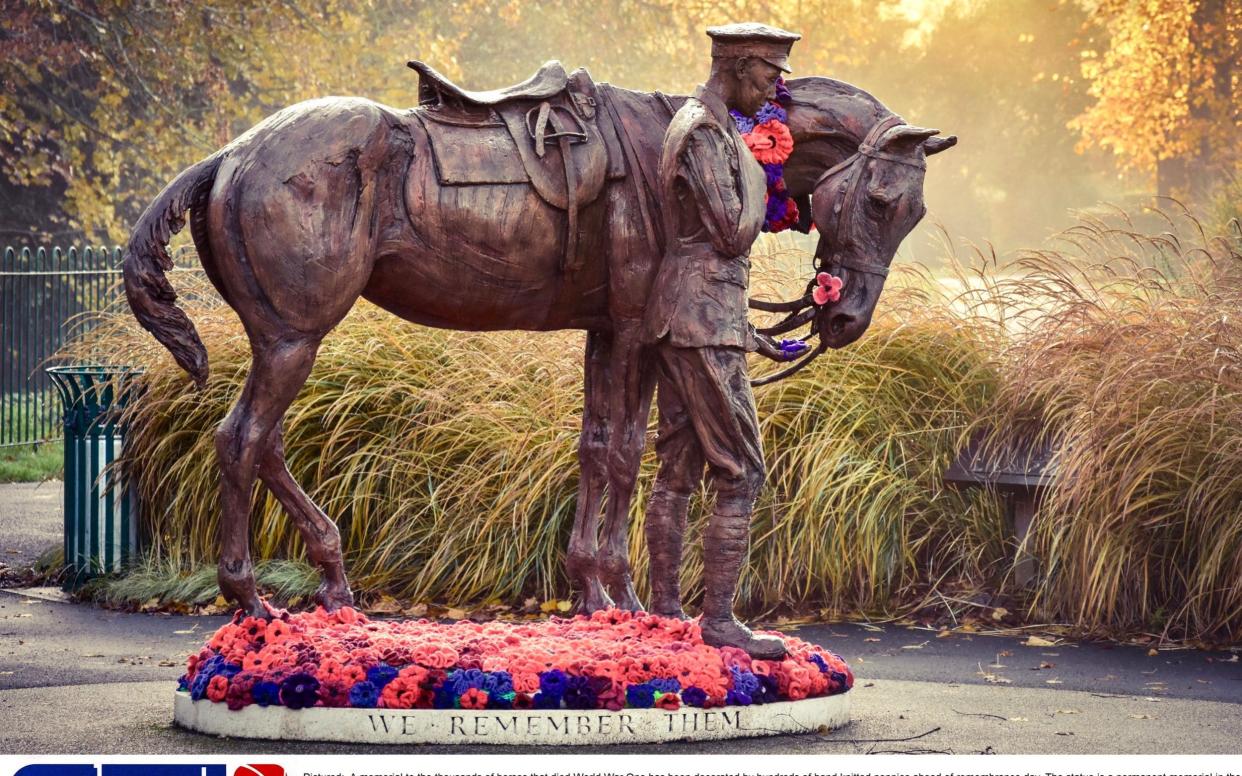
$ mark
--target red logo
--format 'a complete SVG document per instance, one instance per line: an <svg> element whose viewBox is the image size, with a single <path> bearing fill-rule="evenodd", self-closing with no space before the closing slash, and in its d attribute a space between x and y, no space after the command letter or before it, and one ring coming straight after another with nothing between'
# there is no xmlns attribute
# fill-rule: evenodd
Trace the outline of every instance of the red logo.
<svg viewBox="0 0 1242 776"><path fill-rule="evenodd" d="M285 770L282 766L274 764L250 764L241 766L234 771L234 776L285 776Z"/></svg>

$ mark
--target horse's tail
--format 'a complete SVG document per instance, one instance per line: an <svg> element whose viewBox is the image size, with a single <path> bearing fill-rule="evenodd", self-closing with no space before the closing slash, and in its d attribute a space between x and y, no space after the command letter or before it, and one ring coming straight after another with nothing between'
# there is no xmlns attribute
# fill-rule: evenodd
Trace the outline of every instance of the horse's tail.
<svg viewBox="0 0 1242 776"><path fill-rule="evenodd" d="M214 180L223 156L217 153L183 171L158 195L141 216L129 239L123 263L124 285L129 304L139 323L170 351L178 364L189 374L200 389L206 386L208 364L206 349L193 324L183 311L174 304L177 296L164 273L174 266L166 247L170 237L183 227L185 213L193 203L202 203Z"/></svg>

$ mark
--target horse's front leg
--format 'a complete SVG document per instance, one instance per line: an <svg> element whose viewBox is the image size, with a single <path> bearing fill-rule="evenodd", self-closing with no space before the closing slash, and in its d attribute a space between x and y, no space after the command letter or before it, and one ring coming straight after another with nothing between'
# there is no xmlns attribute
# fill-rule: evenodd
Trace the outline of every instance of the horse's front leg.
<svg viewBox="0 0 1242 776"><path fill-rule="evenodd" d="M609 435L608 410L608 380L611 352L611 336L600 332L588 332L584 366L584 400L583 423L579 446L580 479L576 510L567 559L567 569L571 582L579 593L577 610L588 613L611 607L613 603L600 580L598 533L600 514L607 477L605 469Z"/></svg>
<svg viewBox="0 0 1242 776"><path fill-rule="evenodd" d="M614 340L610 372L613 377L609 387L609 408L610 430L607 457L607 473L609 496L607 500L601 561L602 576L610 594L620 608L636 611L644 608L634 589L628 556L628 533L630 508L639 472L655 379L654 365L640 342L639 326L617 331Z"/></svg>

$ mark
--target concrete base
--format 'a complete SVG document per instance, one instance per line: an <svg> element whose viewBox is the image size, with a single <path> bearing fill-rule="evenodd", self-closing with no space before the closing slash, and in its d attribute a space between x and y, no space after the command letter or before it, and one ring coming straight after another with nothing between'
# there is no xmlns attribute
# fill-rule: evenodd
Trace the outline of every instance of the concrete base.
<svg viewBox="0 0 1242 776"><path fill-rule="evenodd" d="M844 726L849 720L850 693L791 702L706 709L684 707L678 711L641 709L574 711L520 710L409 710L330 708L289 709L284 707L251 705L233 712L224 704L205 700L193 701L187 692L175 692L173 721L182 728L224 737L387 744L586 745L668 742L686 740L711 740L826 731Z"/></svg>

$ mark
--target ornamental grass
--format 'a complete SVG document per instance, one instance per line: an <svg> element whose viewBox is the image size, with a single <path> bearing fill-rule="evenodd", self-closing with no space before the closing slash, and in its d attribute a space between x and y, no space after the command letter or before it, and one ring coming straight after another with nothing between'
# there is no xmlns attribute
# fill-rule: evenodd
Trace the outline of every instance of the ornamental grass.
<svg viewBox="0 0 1242 776"><path fill-rule="evenodd" d="M1152 210L1143 224L1124 214L1080 216L1078 225L1006 263L977 246L963 259L950 246L937 270L899 260L865 337L785 381L756 391L769 474L753 522L751 556L739 587L739 610L753 616L778 611L896 615L984 590L1030 621L1064 624L1082 632L1238 641L1242 634L1242 381L1239 375L1242 228L1211 236L1189 214ZM577 491L577 438L581 417L582 333L461 333L419 328L362 302L325 341L309 380L284 420L288 466L310 495L340 524L354 589L399 600L461 606L567 598L569 587L561 567ZM249 368L249 348L235 316L190 272L173 277L211 356L210 385L197 394L166 352L121 310L97 330L108 360L147 368L147 394L135 407L128 454L137 465L152 542L149 569L185 574L214 561L218 479L211 431L227 411ZM982 433L993 442L1032 427L1052 440L1061 474L1041 503L1027 547L1039 570L1033 587L1018 587L1011 573L1015 544L995 494L945 488L941 476L966 438ZM757 291L785 298L804 288L810 257L769 238L753 257ZM258 487L252 517L252 542L258 559L303 558L300 540L277 502ZM646 564L641 515L656 467L650 449L644 458L629 536L636 581L645 595ZM709 496L693 498L683 582L690 603L698 599L703 562L699 545ZM756 373L775 367L755 360Z"/></svg>
<svg viewBox="0 0 1242 776"><path fill-rule="evenodd" d="M1208 235L1194 217L1175 208L1153 214L1165 222L1140 229L1122 212L1109 219L1087 218L1059 238L1074 252L1032 252L1018 263L1019 274L997 281L970 300L977 311L1009 317L1014 334L1000 358L1004 376L995 402L975 424L991 444L1012 439L1015 430L1032 430L1052 443L1059 477L1037 512L1027 547L1040 563L1040 582L1031 590L1029 612L1095 634L1144 633L1163 638L1242 641L1242 227L1235 218L1226 234Z"/></svg>

